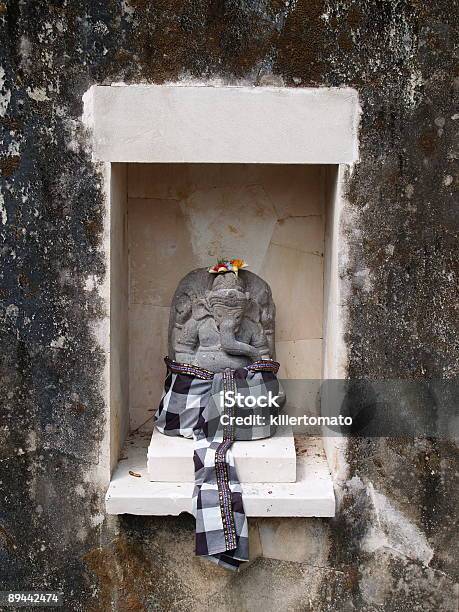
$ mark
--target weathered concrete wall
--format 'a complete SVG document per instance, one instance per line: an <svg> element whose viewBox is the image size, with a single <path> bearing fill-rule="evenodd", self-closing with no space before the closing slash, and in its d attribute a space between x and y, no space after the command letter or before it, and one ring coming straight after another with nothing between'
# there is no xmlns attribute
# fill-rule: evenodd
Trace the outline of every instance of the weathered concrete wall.
<svg viewBox="0 0 459 612"><path fill-rule="evenodd" d="M219 609L360 610L454 610L455 559L453 478L457 465L457 448L439 441L397 442L388 440L354 441L348 454L351 478L340 487L341 510L336 520L320 523L310 547L322 541L317 563L306 553L302 563L261 559L238 575L229 575L192 558L193 519L104 518L103 492L91 476L98 461L104 405L101 384L104 360L92 329L103 313L97 288L104 278L102 178L90 160L80 122L83 94L91 84L213 78L227 83L355 86L362 104L361 161L349 179L345 228L348 258L345 278L348 314L346 325L350 377L451 378L458 375L458 353L454 335L454 244L456 216L453 207L456 114L453 105L457 84L452 57L456 1L440 0L434 3L395 0L264 2L169 2L161 0L0 2L0 121L2 133L0 212L1 255L1 466L2 504L0 518L1 588L53 588L65 591L66 610L206 610L211 600ZM404 399L421 404L431 400L421 395Z"/></svg>

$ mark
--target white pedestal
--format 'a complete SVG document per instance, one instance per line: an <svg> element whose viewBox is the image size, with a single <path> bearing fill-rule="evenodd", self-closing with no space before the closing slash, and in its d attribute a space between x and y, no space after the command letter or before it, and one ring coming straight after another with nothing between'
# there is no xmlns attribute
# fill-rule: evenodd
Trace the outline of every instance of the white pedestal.
<svg viewBox="0 0 459 612"><path fill-rule="evenodd" d="M296 455L293 435L290 427L278 427L276 434L272 437L260 440L248 441L238 441L233 444L232 450L239 479L241 483L291 483L296 481ZM152 436L147 455L147 469L149 480L156 482L194 482L193 450L194 446L193 440L177 437L167 436L155 430Z"/></svg>
<svg viewBox="0 0 459 612"><path fill-rule="evenodd" d="M245 511L248 517L333 517L335 512L335 503L333 483L323 449L322 440L318 438L297 439L299 451L297 469L297 480L293 483L276 483L242 484ZM114 472L106 496L106 509L108 514L154 515L159 516L172 515L176 516L183 512L191 513L194 482L150 482L145 459L150 437L142 434L136 434L128 439L122 453L122 458Z"/></svg>

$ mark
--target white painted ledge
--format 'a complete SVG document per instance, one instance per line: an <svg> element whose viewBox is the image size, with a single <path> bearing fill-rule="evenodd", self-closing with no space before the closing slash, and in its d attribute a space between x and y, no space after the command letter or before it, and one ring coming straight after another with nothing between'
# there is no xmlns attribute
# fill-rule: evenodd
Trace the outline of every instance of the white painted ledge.
<svg viewBox="0 0 459 612"><path fill-rule="evenodd" d="M185 163L347 164L358 160L358 126L360 111L357 92L351 88L288 88L130 85L126 86L93 86L85 93L83 120L93 131L93 159L108 162Z"/></svg>
<svg viewBox="0 0 459 612"><path fill-rule="evenodd" d="M246 514L252 517L332 517L335 513L335 501L332 481L320 438L297 438L297 481L293 483L242 484ZM146 454L151 434L142 434L128 440L119 463L113 475L106 497L106 510L108 514L161 515L178 515L183 512L191 513L191 499L194 483L179 483L153 482L149 480L146 463ZM130 471L140 476L131 475Z"/></svg>
<svg viewBox="0 0 459 612"><path fill-rule="evenodd" d="M236 441L232 447L232 454L240 481L244 483L283 482L296 482L296 455L293 435L291 427L278 427L275 435L269 438L251 441ZM194 443L192 439L168 436L160 433L155 428L148 448L147 459L148 476L152 482L194 482L194 465L193 461Z"/></svg>

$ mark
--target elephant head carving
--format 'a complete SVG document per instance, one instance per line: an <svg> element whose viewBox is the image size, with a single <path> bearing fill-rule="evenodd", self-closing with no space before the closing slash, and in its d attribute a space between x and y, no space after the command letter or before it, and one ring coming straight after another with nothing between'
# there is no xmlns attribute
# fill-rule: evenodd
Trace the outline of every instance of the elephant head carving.
<svg viewBox="0 0 459 612"><path fill-rule="evenodd" d="M172 303L169 330L169 356L175 360L194 364L215 371L220 371L227 367L240 367L262 358L274 358L274 339L275 309L269 285L258 276L246 270L241 270L238 276L231 272L213 276L204 268L195 270L184 277L177 287Z"/></svg>

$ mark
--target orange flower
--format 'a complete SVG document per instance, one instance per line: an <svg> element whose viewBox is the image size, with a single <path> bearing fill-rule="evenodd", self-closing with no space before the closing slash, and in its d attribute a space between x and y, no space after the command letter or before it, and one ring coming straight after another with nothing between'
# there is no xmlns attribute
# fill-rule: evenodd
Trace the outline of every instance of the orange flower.
<svg viewBox="0 0 459 612"><path fill-rule="evenodd" d="M237 277L239 269L247 267L247 265L244 260L240 259L234 259L230 260L219 260L217 264L208 269L209 272L215 274L221 273L225 273L230 271L234 272Z"/></svg>

